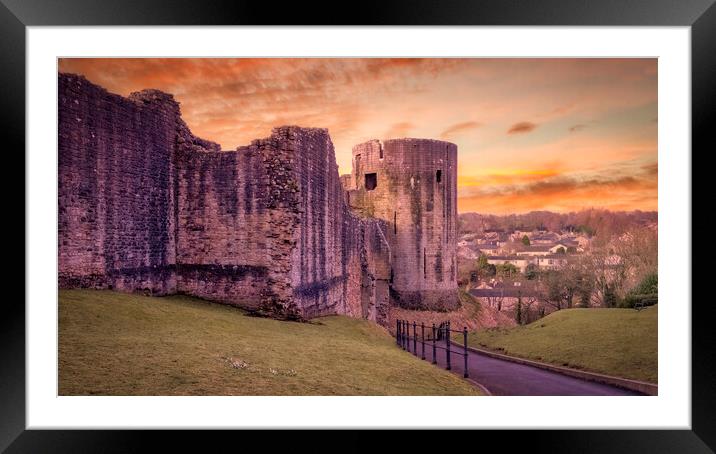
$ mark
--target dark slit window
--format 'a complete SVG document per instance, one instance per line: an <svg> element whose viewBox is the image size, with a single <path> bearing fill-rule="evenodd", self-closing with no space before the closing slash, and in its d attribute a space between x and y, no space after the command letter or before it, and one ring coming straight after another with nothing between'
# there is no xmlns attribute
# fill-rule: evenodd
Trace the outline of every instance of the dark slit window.
<svg viewBox="0 0 716 454"><path fill-rule="evenodd" d="M436 173L436 181L437 183L441 183L441 180L442 174L441 170L437 170Z"/></svg>
<svg viewBox="0 0 716 454"><path fill-rule="evenodd" d="M366 174L365 175L365 186L366 190L373 190L376 188L377 184L377 174L375 173L368 173Z"/></svg>
<svg viewBox="0 0 716 454"><path fill-rule="evenodd" d="M424 262L424 279L428 278L427 277L427 263L426 254L426 250L424 247L424 258L423 256Z"/></svg>
<svg viewBox="0 0 716 454"><path fill-rule="evenodd" d="M394 211L394 234L397 234L397 212Z"/></svg>

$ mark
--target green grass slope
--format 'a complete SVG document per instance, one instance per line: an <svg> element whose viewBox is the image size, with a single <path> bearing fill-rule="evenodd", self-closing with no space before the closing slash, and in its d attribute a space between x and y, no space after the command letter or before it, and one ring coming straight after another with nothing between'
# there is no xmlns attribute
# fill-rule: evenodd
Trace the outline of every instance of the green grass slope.
<svg viewBox="0 0 716 454"><path fill-rule="evenodd" d="M489 329L470 334L468 342L472 346L485 348L514 356L621 377L657 383L657 305L639 311L628 309L570 309L558 311L528 325L505 329Z"/></svg>
<svg viewBox="0 0 716 454"><path fill-rule="evenodd" d="M465 381L398 348L385 330L370 322L339 316L319 318L312 323L283 322L248 316L238 309L185 296L149 297L106 291L80 290L62 290L59 294L59 395L474 395L478 392Z"/></svg>

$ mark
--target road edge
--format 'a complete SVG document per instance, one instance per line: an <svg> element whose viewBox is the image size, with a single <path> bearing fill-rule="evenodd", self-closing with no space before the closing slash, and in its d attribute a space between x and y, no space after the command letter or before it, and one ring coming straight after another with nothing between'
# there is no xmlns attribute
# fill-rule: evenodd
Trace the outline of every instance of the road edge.
<svg viewBox="0 0 716 454"><path fill-rule="evenodd" d="M569 376L589 381L597 382L638 392L651 396L658 396L658 384L612 376L549 364L523 358L516 357L474 347L468 346L468 351L508 361L531 366L563 374ZM464 347L460 343L460 347Z"/></svg>
<svg viewBox="0 0 716 454"><path fill-rule="evenodd" d="M493 395L485 386L473 379L469 378L464 378L463 376L463 378L475 387L486 396L493 396Z"/></svg>

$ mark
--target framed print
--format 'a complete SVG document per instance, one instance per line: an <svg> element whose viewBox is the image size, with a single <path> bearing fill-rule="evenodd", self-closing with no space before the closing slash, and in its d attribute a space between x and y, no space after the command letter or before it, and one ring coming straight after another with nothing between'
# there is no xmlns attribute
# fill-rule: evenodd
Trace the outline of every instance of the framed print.
<svg viewBox="0 0 716 454"><path fill-rule="evenodd" d="M206 6L189 3L2 2L5 120L7 134L26 152L25 306L7 303L3 323L2 447L10 452L89 449L123 451L148 439L163 440L166 433L136 429L482 429L478 436L501 440L500 428L520 431L514 445L560 452L712 452L715 445L712 310L691 288L709 267L692 265L692 196L692 149L706 148L713 102L715 10L711 1L610 3L524 2L385 3L346 14L331 10L222 2ZM370 435L351 432L352 444L370 449ZM230 432L218 432L216 442L231 443ZM437 446L447 434L425 432Z"/></svg>

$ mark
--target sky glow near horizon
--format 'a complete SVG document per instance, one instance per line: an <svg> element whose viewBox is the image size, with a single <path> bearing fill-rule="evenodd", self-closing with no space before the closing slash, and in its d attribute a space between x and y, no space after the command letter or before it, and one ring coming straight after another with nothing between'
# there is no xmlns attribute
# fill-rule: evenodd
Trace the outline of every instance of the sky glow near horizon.
<svg viewBox="0 0 716 454"><path fill-rule="evenodd" d="M328 129L334 144L340 173L350 173L352 146L373 138L419 137L446 140L458 144L458 211L503 214L542 210L565 212L589 208L657 210L657 59L356 59L177 59L91 59L60 59L59 71L79 73L110 91L124 96L149 87L172 93L181 104L183 118L196 136L220 143L225 151L269 135L273 127L290 124Z"/></svg>

